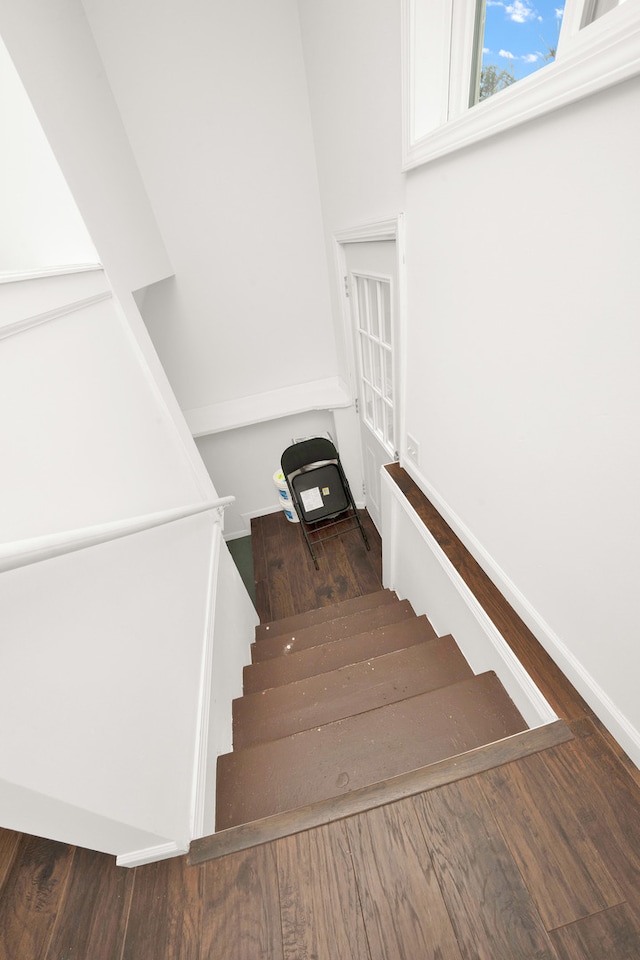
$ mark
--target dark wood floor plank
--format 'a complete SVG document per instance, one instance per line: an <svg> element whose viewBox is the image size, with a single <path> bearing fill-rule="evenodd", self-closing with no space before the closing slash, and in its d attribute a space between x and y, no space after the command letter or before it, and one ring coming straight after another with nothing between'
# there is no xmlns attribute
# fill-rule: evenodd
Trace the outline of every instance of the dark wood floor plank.
<svg viewBox="0 0 640 960"><path fill-rule="evenodd" d="M287 521L283 513L271 514L264 518L264 529L263 533L265 554L268 578L270 607L271 612L269 619L278 619L298 612L297 605L291 588L289 574L290 567L287 549L283 544L283 535L286 530ZM262 620L262 611L258 610L258 615Z"/></svg>
<svg viewBox="0 0 640 960"><path fill-rule="evenodd" d="M351 849L372 960L388 960L392 958L419 958L423 960L463 960L429 855L414 806L410 801L400 801L349 819L345 823Z"/></svg>
<svg viewBox="0 0 640 960"><path fill-rule="evenodd" d="M185 857L180 857L135 868L134 890L127 928L122 960L138 960L142 957L152 957L156 960L201 960L200 946L202 931L202 888L203 868L193 869L187 866Z"/></svg>
<svg viewBox="0 0 640 960"><path fill-rule="evenodd" d="M550 932L559 960L638 960L640 956L640 922L637 912L625 903Z"/></svg>
<svg viewBox="0 0 640 960"><path fill-rule="evenodd" d="M343 545L356 580L362 593L369 593L376 589L375 584L381 582L382 576L382 557L381 538L370 517L366 511L361 511L360 516L371 548L368 552L358 531L354 531L343 538Z"/></svg>
<svg viewBox="0 0 640 960"><path fill-rule="evenodd" d="M570 725L575 738L570 744L546 752L545 759L551 786L569 810L573 811L582 829L596 848L627 899L635 901L640 916L640 788L610 748L609 743L588 719Z"/></svg>
<svg viewBox="0 0 640 960"><path fill-rule="evenodd" d="M252 520L252 535L260 535L265 561L265 590L257 589L257 611L261 622L265 622L381 589L382 571L382 554L380 538L365 510L360 513L368 535L372 550L367 551L358 531L352 531L318 546L321 570L316 571L305 543L299 525L290 523L281 512Z"/></svg>
<svg viewBox="0 0 640 960"><path fill-rule="evenodd" d="M275 842L277 854L284 951L285 960L300 960L305 957L320 960L370 960L370 956L347 837L342 823L334 823Z"/></svg>
<svg viewBox="0 0 640 960"><path fill-rule="evenodd" d="M544 753L483 773L482 785L496 819L548 930L574 921L622 902L624 896L563 796L558 795Z"/></svg>
<svg viewBox="0 0 640 960"><path fill-rule="evenodd" d="M446 786L413 799L449 913L463 956L480 960L556 960L556 956L536 908L524 884L521 874L502 837L479 785L471 779Z"/></svg>
<svg viewBox="0 0 640 960"><path fill-rule="evenodd" d="M201 950L198 956L204 960L283 960L277 869L274 845L266 845L204 865L203 921Z"/></svg>
<svg viewBox="0 0 640 960"><path fill-rule="evenodd" d="M251 537L254 568L254 577L256 596L256 609L267 619L271 619L271 609L268 574L264 542L264 524L251 519Z"/></svg>
<svg viewBox="0 0 640 960"><path fill-rule="evenodd" d="M316 589L317 579L314 564L303 538L299 524L292 524L283 513L279 520L279 533L278 546L279 554L286 559L286 571L290 588L294 613L302 612L321 605L316 599Z"/></svg>
<svg viewBox="0 0 640 960"><path fill-rule="evenodd" d="M19 844L21 838L21 834L10 830L0 828L0 897L3 884L7 876L17 852Z"/></svg>
<svg viewBox="0 0 640 960"><path fill-rule="evenodd" d="M44 960L59 908L64 900L65 889L74 854L74 848L64 844L23 835L4 885L0 899L0 960Z"/></svg>
<svg viewBox="0 0 640 960"><path fill-rule="evenodd" d="M117 867L113 858L104 854L76 848L63 903L58 915L49 947L46 956L46 960L97 958L120 958L125 935L134 883L134 871Z"/></svg>

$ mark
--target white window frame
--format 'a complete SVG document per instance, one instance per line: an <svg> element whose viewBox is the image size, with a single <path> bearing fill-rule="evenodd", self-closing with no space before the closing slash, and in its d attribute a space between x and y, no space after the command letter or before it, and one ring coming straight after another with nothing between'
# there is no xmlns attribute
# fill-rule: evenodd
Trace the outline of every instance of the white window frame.
<svg viewBox="0 0 640 960"><path fill-rule="evenodd" d="M627 0L595 21L582 27L590 0L567 0L556 59L535 72L474 106L468 106L474 39L476 0L402 0L403 80L403 170L408 170L619 83L640 74L640 0Z"/></svg>

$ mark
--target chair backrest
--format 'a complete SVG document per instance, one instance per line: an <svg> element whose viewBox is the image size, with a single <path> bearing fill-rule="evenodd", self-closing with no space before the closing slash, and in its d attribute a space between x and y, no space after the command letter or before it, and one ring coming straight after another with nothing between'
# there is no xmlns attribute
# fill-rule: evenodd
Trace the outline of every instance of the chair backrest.
<svg viewBox="0 0 640 960"><path fill-rule="evenodd" d="M329 461L339 461L338 453L333 443L325 438L317 437L295 443L288 447L281 456L281 468L286 477L308 465Z"/></svg>

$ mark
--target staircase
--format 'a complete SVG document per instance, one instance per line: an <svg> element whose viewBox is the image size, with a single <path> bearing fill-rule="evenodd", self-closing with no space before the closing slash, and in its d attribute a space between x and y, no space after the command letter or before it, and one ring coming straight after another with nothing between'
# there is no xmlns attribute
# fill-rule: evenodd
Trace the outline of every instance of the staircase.
<svg viewBox="0 0 640 960"><path fill-rule="evenodd" d="M567 735L563 725L530 730L493 671L475 675L451 636L438 637L425 616L416 616L408 601L400 601L392 591L384 590L257 627L251 664L244 669L244 695L233 703L233 752L218 757L217 780L216 834L193 842L189 861L196 863L355 813L536 751Z"/></svg>

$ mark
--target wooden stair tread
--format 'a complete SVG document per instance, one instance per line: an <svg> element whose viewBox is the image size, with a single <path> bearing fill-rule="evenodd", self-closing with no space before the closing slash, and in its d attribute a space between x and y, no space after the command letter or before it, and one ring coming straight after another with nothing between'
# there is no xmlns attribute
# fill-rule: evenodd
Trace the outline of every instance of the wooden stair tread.
<svg viewBox="0 0 640 960"><path fill-rule="evenodd" d="M395 600L370 609L363 610L329 621L325 621L268 639L255 642L251 645L252 662L257 663L275 657L288 656L297 651L359 633L416 616L408 600Z"/></svg>
<svg viewBox="0 0 640 960"><path fill-rule="evenodd" d="M329 605L269 622L259 624L255 629L255 640L271 639L276 636L329 620L334 619L377 606L392 602L397 599L395 592L386 589L344 600Z"/></svg>
<svg viewBox="0 0 640 960"><path fill-rule="evenodd" d="M274 741L253 746L218 758L216 831L299 807L396 776L522 731L526 724L494 673L489 672L452 685Z"/></svg>
<svg viewBox="0 0 640 960"><path fill-rule="evenodd" d="M350 817L466 778L534 754L574 738L565 721L557 720L543 726L526 730L500 741L489 744L374 784L363 787L337 797L225 829L191 842L188 860L190 865L196 865L341 819Z"/></svg>
<svg viewBox="0 0 640 960"><path fill-rule="evenodd" d="M270 659L246 666L243 672L243 687L246 695L327 672L346 665L382 655L436 637L435 632L425 616L409 618L393 624L380 626L376 629L297 651L286 656Z"/></svg>
<svg viewBox="0 0 640 960"><path fill-rule="evenodd" d="M470 666L451 636L430 640L317 675L237 699L233 704L233 742L235 751L256 743L279 739L304 730L371 710L377 707L463 680L473 675Z"/></svg>

